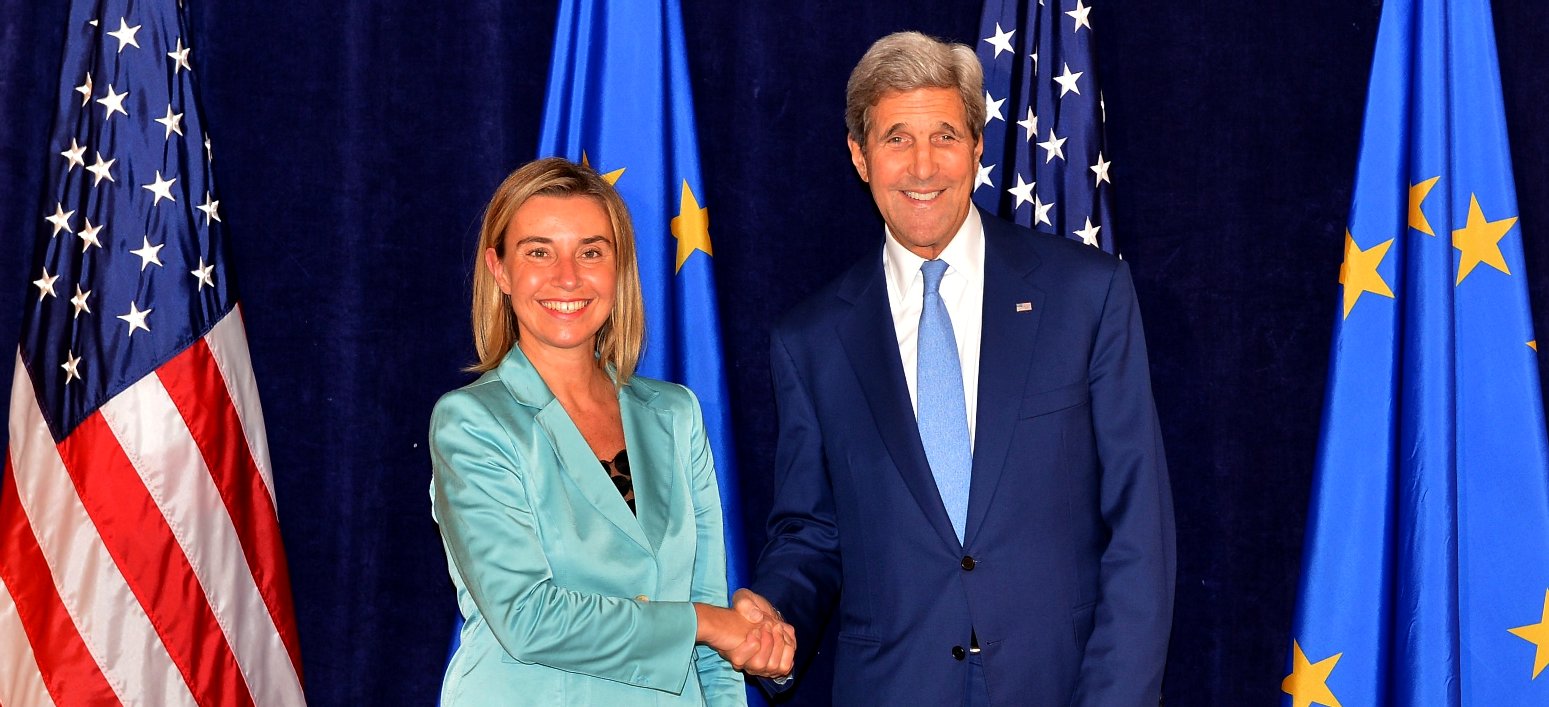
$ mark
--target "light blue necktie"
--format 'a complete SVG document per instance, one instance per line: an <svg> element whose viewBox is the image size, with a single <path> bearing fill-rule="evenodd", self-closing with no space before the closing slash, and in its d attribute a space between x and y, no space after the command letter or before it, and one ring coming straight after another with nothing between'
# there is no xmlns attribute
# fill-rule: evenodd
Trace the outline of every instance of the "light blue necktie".
<svg viewBox="0 0 1549 707"><path fill-rule="evenodd" d="M939 287L948 264L941 260L927 260L920 266L925 282L923 304L918 332L917 383L918 425L922 443L940 495L959 541L964 539L971 473L971 453L962 370L950 317L939 293Z"/></svg>

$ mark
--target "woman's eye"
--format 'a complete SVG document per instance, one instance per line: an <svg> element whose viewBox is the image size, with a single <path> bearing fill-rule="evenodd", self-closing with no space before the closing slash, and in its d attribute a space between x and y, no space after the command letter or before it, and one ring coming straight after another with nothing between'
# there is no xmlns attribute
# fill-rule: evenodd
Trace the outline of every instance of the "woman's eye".
<svg viewBox="0 0 1549 707"><path fill-rule="evenodd" d="M545 249L539 248L535 248L527 251L526 253L527 257L542 259L548 257L548 253Z"/></svg>

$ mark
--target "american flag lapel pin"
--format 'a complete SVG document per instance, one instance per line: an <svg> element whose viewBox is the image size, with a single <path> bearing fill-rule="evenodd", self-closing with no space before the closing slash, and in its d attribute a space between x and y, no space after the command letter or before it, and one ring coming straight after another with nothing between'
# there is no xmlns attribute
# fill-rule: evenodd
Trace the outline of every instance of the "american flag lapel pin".
<svg viewBox="0 0 1549 707"><path fill-rule="evenodd" d="M1015 304L1015 311L1019 313L1031 312L1033 308L1032 302L1020 302Z"/></svg>

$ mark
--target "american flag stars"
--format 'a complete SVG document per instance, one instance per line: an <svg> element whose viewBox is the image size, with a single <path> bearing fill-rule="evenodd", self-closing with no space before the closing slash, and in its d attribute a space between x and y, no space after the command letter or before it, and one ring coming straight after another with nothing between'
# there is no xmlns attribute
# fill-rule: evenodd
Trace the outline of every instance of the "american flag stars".
<svg viewBox="0 0 1549 707"><path fill-rule="evenodd" d="M39 300L40 304L46 298L54 295L54 284L59 279L59 275L51 275L45 267L40 278L32 283L40 289Z"/></svg>
<svg viewBox="0 0 1549 707"><path fill-rule="evenodd" d="M1024 142L1030 142L1037 133L1038 117L1034 114L1032 106L1027 106L1026 119L1017 121L1017 125L1023 129L1024 137Z"/></svg>
<svg viewBox="0 0 1549 707"><path fill-rule="evenodd" d="M74 209L68 212L63 209L62 203L56 203L56 209L54 214L43 219L54 227L50 237L57 236L61 229L67 233L75 233L69 222L75 213Z"/></svg>
<svg viewBox="0 0 1549 707"><path fill-rule="evenodd" d="M204 204L194 207L205 214L207 227L212 222L217 222L221 220L218 212L219 204L219 200L213 200L209 192L207 190Z"/></svg>
<svg viewBox="0 0 1549 707"><path fill-rule="evenodd" d="M1031 203L1033 200L1033 190L1036 186L1036 182L1025 182L1021 174L1017 174L1015 178L1017 185L1007 190L1016 199L1013 208L1019 208L1025 203Z"/></svg>
<svg viewBox="0 0 1549 707"><path fill-rule="evenodd" d="M177 180L176 178L168 179L163 179L161 172L157 169L155 181L153 183L142 185L143 188L151 192L154 198L153 205L159 204L162 199L166 199L175 202L176 200L172 193L171 188Z"/></svg>
<svg viewBox="0 0 1549 707"><path fill-rule="evenodd" d="M70 147L58 153L67 160L66 173L70 172L75 166L80 166L84 167L84 157L85 147L79 145L74 137L72 137Z"/></svg>
<svg viewBox="0 0 1549 707"><path fill-rule="evenodd" d="M1090 30L1091 26L1089 16L1091 8L1084 5L1082 0L1077 0L1074 10L1068 11L1064 13L1073 19L1073 32L1078 32L1084 27Z"/></svg>
<svg viewBox="0 0 1549 707"><path fill-rule="evenodd" d="M148 309L141 311L139 310L136 302L130 301L130 310L127 314L118 316L117 318L124 321L128 324L128 336L131 337L136 330L141 330L150 331L149 327L146 322L146 318L154 310Z"/></svg>
<svg viewBox="0 0 1549 707"><path fill-rule="evenodd" d="M79 367L82 360L73 354L73 352L67 352L67 360L60 366L66 373L65 382L67 386L71 382L80 378Z"/></svg>
<svg viewBox="0 0 1549 707"><path fill-rule="evenodd" d="M1106 156L1103 141L1103 99L1097 81L1093 56L1093 4L1083 0L985 0L977 54L984 68L987 115L980 168L974 198L979 207L1022 225L1042 229L1114 252L1112 233L1107 226L1111 160ZM986 177L991 174L1004 175L997 186ZM989 184L992 189L977 190L979 184Z"/></svg>
<svg viewBox="0 0 1549 707"><path fill-rule="evenodd" d="M1001 109L1006 99L995 100L988 91L985 95L986 107L986 115L985 122L987 126L992 120L1004 120Z"/></svg>
<svg viewBox="0 0 1549 707"><path fill-rule="evenodd" d="M1065 157L1063 150L1063 146L1067 138L1057 137L1052 127L1049 132L1049 137L1046 141L1038 143L1038 146L1046 151L1045 160L1046 163L1051 162L1057 157L1063 160Z"/></svg>
<svg viewBox="0 0 1549 707"><path fill-rule="evenodd" d="M1036 227L1037 224L1052 225L1049 215L1050 210L1054 207L1054 202L1050 202L1046 204L1042 202L1039 196L1035 193L1033 199L1033 222Z"/></svg>
<svg viewBox="0 0 1549 707"><path fill-rule="evenodd" d="M88 300L91 293L90 291L83 291L80 285L76 283L75 290L75 295L71 298L70 302L74 309L73 318L78 318L81 313L90 313L90 309Z"/></svg>
<svg viewBox="0 0 1549 707"><path fill-rule="evenodd" d="M197 289L202 291L207 286L214 288L213 272L214 270L214 264L207 265L201 256L198 266L189 273L197 279Z"/></svg>
<svg viewBox="0 0 1549 707"><path fill-rule="evenodd" d="M978 166L974 188L976 192L979 186L989 186L993 189L994 185L990 175L996 164L986 165L981 164Z"/></svg>
<svg viewBox="0 0 1549 707"><path fill-rule="evenodd" d="M1097 246L1097 236L1101 227L1093 224L1089 218L1087 218L1083 228L1073 231L1073 234L1079 237L1082 241L1088 245Z"/></svg>
<svg viewBox="0 0 1549 707"><path fill-rule="evenodd" d="M83 95L81 105L84 106L88 105L91 99L93 88L91 73L88 71L85 76L84 82L74 89Z"/></svg>
<svg viewBox="0 0 1549 707"><path fill-rule="evenodd" d="M1062 74L1053 78L1054 82L1060 85L1060 96L1063 97L1068 93L1074 92L1079 95L1081 93L1078 82L1084 72L1071 72L1068 63L1064 65Z"/></svg>
<svg viewBox="0 0 1549 707"><path fill-rule="evenodd" d="M1015 36L1015 30L1003 31L998 21L996 22L994 35L983 40L991 45L994 49L994 56L999 57L1002 52L1007 52L1016 53L1010 41Z"/></svg>
<svg viewBox="0 0 1549 707"><path fill-rule="evenodd" d="M152 245L149 240L149 236L144 236L142 247L130 252L141 259L141 263L140 270L143 272L147 266L153 264L159 267L164 266L159 257L159 251L163 248L165 244L157 245Z"/></svg>
<svg viewBox="0 0 1549 707"><path fill-rule="evenodd" d="M110 120L115 112L128 116L128 112L123 105L124 100L128 97L129 93L127 91L120 93L115 92L114 86L109 84L106 95L96 101L104 107L104 123Z"/></svg>
<svg viewBox="0 0 1549 707"><path fill-rule="evenodd" d="M102 229L104 225L93 225L89 217L84 218L85 225L77 235L83 240L81 252L84 253L93 246L102 247L98 234Z"/></svg>
<svg viewBox="0 0 1549 707"><path fill-rule="evenodd" d="M85 168L94 175L93 186L97 186L105 178L111 182L116 181L111 174L111 168L117 159L112 159L104 160L100 152L97 152L95 163L91 166Z"/></svg>
<svg viewBox="0 0 1549 707"><path fill-rule="evenodd" d="M175 133L181 136L183 133L181 126L181 122L183 115L180 113L174 113L172 106L169 104L165 117L156 119L155 122L159 123L165 126L166 133L165 138L170 140L172 134Z"/></svg>
<svg viewBox="0 0 1549 707"><path fill-rule="evenodd" d="M187 70L191 71L191 66L189 62L189 57L190 49L183 47L181 38L178 38L175 50L166 54L175 62L172 70L174 77L179 70Z"/></svg>
<svg viewBox="0 0 1549 707"><path fill-rule="evenodd" d="M108 33L111 36L118 41L118 53L122 53L123 49L127 46L139 47L136 35L142 25L128 26L125 18L120 17L120 22L119 29Z"/></svg>
<svg viewBox="0 0 1549 707"><path fill-rule="evenodd" d="M24 344L30 355L52 363L35 371L53 370L55 389L40 385L39 395L63 395L70 400L49 406L68 418L72 408L90 409L91 400L79 399L83 389L106 390L106 367L94 360L118 340L139 348L163 346L182 324L156 327L158 316L198 322L187 310L222 306L226 299L214 243L221 219L209 169L209 139L192 112L191 50L176 28L139 19L134 5L76 26L97 49L67 58L61 94L69 95L50 141L60 161L51 163L54 207L44 214L42 227L51 240L32 271L39 298L29 317L38 340ZM186 298L215 289L216 297L174 306L172 298ZM143 224L130 233L114 233L114 224ZM165 207L190 203L189 212ZM110 2L102 7L125 8L122 3ZM70 324L49 324L61 318ZM64 393L65 382L75 393Z"/></svg>
<svg viewBox="0 0 1549 707"><path fill-rule="evenodd" d="M1089 168L1095 175L1094 182L1094 188L1095 188L1106 182L1111 183L1108 173L1111 162L1103 159L1102 152L1099 150L1096 163Z"/></svg>

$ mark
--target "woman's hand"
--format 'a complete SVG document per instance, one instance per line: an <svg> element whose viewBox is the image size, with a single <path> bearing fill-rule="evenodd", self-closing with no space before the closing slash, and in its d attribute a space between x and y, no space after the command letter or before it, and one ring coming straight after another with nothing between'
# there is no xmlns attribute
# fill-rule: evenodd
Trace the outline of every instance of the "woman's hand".
<svg viewBox="0 0 1549 707"><path fill-rule="evenodd" d="M696 642L706 644L724 657L736 669L756 676L776 678L791 674L795 647L794 629L772 613L750 611L745 615L734 610L695 602L697 623Z"/></svg>

